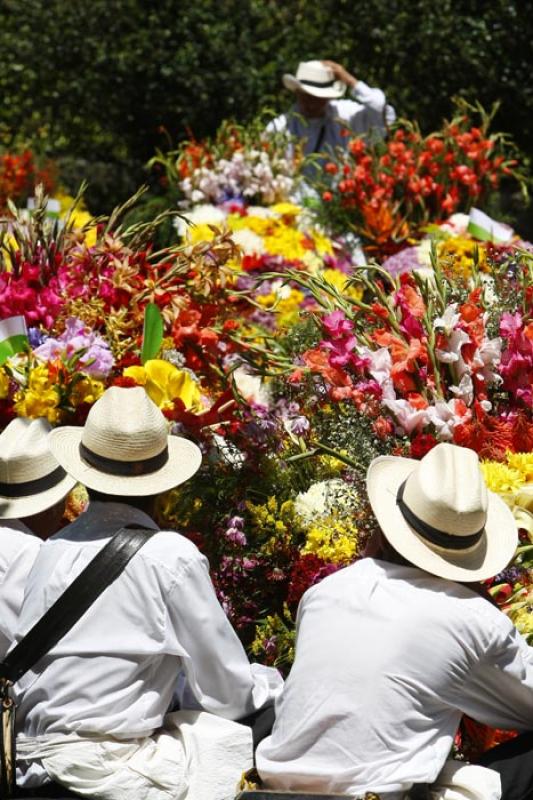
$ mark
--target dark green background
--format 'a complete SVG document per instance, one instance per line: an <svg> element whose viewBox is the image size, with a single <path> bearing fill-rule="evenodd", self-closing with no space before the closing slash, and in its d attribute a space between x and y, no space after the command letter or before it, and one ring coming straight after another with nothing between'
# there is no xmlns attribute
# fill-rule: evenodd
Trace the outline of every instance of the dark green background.
<svg viewBox="0 0 533 800"><path fill-rule="evenodd" d="M43 152L59 157L63 176L72 186L84 176L91 180L90 204L103 211L128 194L145 178L142 166L157 148L193 133L199 137L212 133L224 118L248 119L264 106L281 111L290 101L280 84L281 73L294 70L299 60L321 57L335 59L369 83L383 88L399 114L419 121L424 133L439 126L441 119L452 114L451 96L458 94L486 105L502 100L494 127L511 133L526 155L533 154L533 82L531 76L533 10L529 2L452 2L445 0L306 1L300 0L195 0L190 2L135 0L93 0L89 2L54 0L0 0L0 131L4 147L29 140Z"/></svg>

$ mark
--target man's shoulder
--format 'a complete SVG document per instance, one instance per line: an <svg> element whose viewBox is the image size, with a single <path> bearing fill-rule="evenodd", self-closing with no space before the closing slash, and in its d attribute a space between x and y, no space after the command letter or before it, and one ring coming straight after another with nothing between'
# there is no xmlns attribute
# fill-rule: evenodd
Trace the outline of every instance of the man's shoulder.
<svg viewBox="0 0 533 800"><path fill-rule="evenodd" d="M356 113L365 108L360 102L352 99L345 98L343 99L330 101L329 107L331 116L337 119L343 119L348 120Z"/></svg>
<svg viewBox="0 0 533 800"><path fill-rule="evenodd" d="M36 554L40 548L42 543L40 539L33 534L27 527L18 521L3 521L0 525L0 558L7 559L25 552Z"/></svg>
<svg viewBox="0 0 533 800"><path fill-rule="evenodd" d="M142 547L141 552L144 557L160 563L167 568L174 569L177 564L186 565L203 561L204 557L195 544L183 535L176 531L168 530L159 530L152 535L147 543Z"/></svg>

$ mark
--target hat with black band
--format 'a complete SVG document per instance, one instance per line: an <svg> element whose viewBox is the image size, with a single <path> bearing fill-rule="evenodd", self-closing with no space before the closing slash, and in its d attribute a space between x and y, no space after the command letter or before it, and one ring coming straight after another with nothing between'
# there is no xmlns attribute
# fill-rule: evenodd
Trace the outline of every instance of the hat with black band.
<svg viewBox="0 0 533 800"><path fill-rule="evenodd" d="M373 460L367 472L367 489L372 508L385 537L396 551L412 564L434 575L460 582L474 582L490 578L502 571L512 559L518 543L518 530L512 512L500 497L487 489L476 453L472 450L447 443L439 443L419 461L395 456L381 456Z"/></svg>
<svg viewBox="0 0 533 800"><path fill-rule="evenodd" d="M337 99L343 96L346 90L346 84L336 78L332 69L319 60L312 60L314 61L302 62L299 64L295 75L289 74L283 75L283 83L286 88L293 92L302 91L315 97L327 99Z"/></svg>
<svg viewBox="0 0 533 800"><path fill-rule="evenodd" d="M51 508L65 498L77 482L60 466L50 451L49 446L50 425L46 419L29 419L20 417L11 421L0 435L0 519L18 519L28 517Z"/></svg>
<svg viewBox="0 0 533 800"><path fill-rule="evenodd" d="M158 494L181 484L194 475L201 463L201 452L195 443L183 437L169 435L167 420L142 387L110 387L92 407L83 428L67 426L54 430L50 437L50 447L56 459L67 472L86 487L107 495L128 496L146 496Z"/></svg>

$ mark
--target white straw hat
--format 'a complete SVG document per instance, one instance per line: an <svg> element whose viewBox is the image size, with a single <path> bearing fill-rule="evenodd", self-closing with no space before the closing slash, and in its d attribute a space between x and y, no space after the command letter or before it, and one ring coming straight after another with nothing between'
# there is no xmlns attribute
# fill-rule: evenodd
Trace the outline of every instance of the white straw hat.
<svg viewBox="0 0 533 800"><path fill-rule="evenodd" d="M67 426L55 429L50 436L50 449L64 469L85 486L105 494L128 496L145 496L159 494L188 480L200 468L201 452L194 443L184 438L168 435L168 423L160 410L141 387L130 388L110 387L92 407L83 428Z"/></svg>
<svg viewBox="0 0 533 800"><path fill-rule="evenodd" d="M0 435L0 518L22 518L39 513L50 508L60 501L69 493L76 483L56 461L49 449L49 435L52 428L46 419L15 418Z"/></svg>
<svg viewBox="0 0 533 800"><path fill-rule="evenodd" d="M285 87L294 92L299 90L316 97L332 99L339 98L343 96L346 90L346 84L342 81L335 79L335 75L332 69L319 60L312 60L314 61L301 62L298 66L295 76L291 74L284 74L282 79Z"/></svg>
<svg viewBox="0 0 533 800"><path fill-rule="evenodd" d="M428 452L421 461L391 456L378 457L370 465L367 475L367 488L370 502L384 535L397 552L410 562L428 572L447 579L466 582L484 580L497 574L510 563L518 543L517 526L510 510L498 496L487 489L479 464L477 454L472 450L445 443L441 443Z"/></svg>

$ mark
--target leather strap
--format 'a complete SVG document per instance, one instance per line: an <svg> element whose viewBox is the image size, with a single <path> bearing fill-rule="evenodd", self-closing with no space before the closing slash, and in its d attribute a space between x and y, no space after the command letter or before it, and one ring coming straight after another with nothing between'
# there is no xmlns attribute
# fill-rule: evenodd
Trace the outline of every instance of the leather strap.
<svg viewBox="0 0 533 800"><path fill-rule="evenodd" d="M16 682L59 642L84 614L106 588L119 576L133 556L157 531L152 529L126 526L118 531L112 538L97 554L0 664L0 680L4 679L12 684Z"/></svg>

